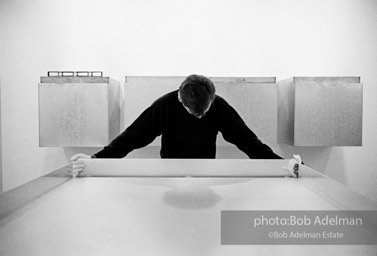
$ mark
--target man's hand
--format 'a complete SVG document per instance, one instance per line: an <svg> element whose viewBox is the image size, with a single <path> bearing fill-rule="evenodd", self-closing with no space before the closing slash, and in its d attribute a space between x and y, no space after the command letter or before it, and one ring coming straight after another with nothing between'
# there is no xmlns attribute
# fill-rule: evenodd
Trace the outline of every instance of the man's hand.
<svg viewBox="0 0 377 256"><path fill-rule="evenodd" d="M82 159L90 159L91 157L91 156L84 154L81 153L77 154L72 157L71 156L72 166L72 170L71 174L74 178L75 177L80 173L82 172L85 166L84 165L83 161L79 161Z"/></svg>
<svg viewBox="0 0 377 256"><path fill-rule="evenodd" d="M302 163L301 159L300 155L293 155L294 158L289 160L288 165L288 167L284 167L282 168L287 169L291 177L292 176L293 176L297 178L299 177L299 175L300 163L302 166L303 162Z"/></svg>

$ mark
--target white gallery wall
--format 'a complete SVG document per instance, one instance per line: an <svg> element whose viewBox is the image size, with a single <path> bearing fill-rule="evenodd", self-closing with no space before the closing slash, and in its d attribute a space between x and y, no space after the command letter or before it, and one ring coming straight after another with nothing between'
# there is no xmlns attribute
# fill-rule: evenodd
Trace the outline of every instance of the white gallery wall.
<svg viewBox="0 0 377 256"><path fill-rule="evenodd" d="M0 59L1 109L2 177L3 191L8 190L60 167L76 152L95 153L99 148L39 148L38 143L38 84L40 76L45 76L49 70L99 70L122 83L126 75L137 75L184 76L194 73L210 76L276 76L278 80L294 76L361 76L361 81L364 85L363 147L317 147L299 148L280 144L273 150L285 157L291 157L292 153L300 153L306 164L338 180L372 199L377 200L377 10L377 1L373 0L226 0L222 1L208 0L140 0L136 1L98 0L85 1L63 0L0 0ZM234 148L218 148L218 158L246 158L243 153ZM129 157L159 157L157 148L148 148L133 152Z"/></svg>

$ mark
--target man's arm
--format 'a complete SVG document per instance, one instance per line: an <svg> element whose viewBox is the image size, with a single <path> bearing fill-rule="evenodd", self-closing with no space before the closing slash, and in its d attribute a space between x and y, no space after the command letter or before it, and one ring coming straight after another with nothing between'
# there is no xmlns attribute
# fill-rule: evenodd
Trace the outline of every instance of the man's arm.
<svg viewBox="0 0 377 256"><path fill-rule="evenodd" d="M224 99L221 105L222 105L221 111L220 130L225 140L231 143L236 145L240 150L247 154L249 158L256 159L283 159L273 152L271 148L267 145L261 142L255 134L250 130L234 108L229 105Z"/></svg>
<svg viewBox="0 0 377 256"><path fill-rule="evenodd" d="M141 114L127 129L116 138L107 146L100 151L93 155L93 157L98 158L121 158L126 156L130 152L135 149L144 147L152 142L157 136L161 135L162 131L162 115L160 111L160 107L158 104L154 103Z"/></svg>

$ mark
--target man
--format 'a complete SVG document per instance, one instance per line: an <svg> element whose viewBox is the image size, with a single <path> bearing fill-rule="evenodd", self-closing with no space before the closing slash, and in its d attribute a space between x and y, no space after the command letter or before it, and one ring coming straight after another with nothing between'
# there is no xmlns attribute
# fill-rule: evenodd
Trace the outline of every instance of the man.
<svg viewBox="0 0 377 256"><path fill-rule="evenodd" d="M122 158L135 149L144 147L153 141L157 136L162 135L160 152L161 158L216 158L216 137L220 130L225 140L235 145L251 158L266 159L282 159L276 154L267 145L263 144L247 126L235 110L220 96L215 95L215 86L209 78L199 75L190 75L183 81L178 90L169 93L159 98L148 108L121 134L102 150L91 156L83 154L77 154L70 159L74 162L74 171L80 172L84 165L76 160L83 158Z"/></svg>

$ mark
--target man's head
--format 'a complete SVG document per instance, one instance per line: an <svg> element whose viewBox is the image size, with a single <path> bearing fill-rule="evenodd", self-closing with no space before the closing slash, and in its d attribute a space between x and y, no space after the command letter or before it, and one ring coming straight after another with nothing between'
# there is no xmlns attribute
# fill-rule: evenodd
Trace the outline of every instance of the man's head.
<svg viewBox="0 0 377 256"><path fill-rule="evenodd" d="M191 75L186 77L179 88L178 99L183 105L189 113L199 118L203 117L210 108L212 103L215 98L215 87L211 80L205 76L197 75Z"/></svg>

